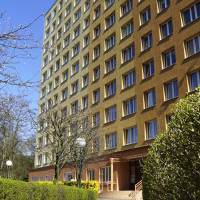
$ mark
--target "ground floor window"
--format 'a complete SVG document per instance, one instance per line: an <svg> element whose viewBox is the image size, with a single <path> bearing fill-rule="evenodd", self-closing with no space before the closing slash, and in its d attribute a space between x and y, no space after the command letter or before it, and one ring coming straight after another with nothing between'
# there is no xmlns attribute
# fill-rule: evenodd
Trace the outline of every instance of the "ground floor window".
<svg viewBox="0 0 200 200"><path fill-rule="evenodd" d="M32 182L36 182L37 181L37 177L32 177Z"/></svg>
<svg viewBox="0 0 200 200"><path fill-rule="evenodd" d="M87 174L87 179L90 180L95 180L95 170L93 169L88 169Z"/></svg>
<svg viewBox="0 0 200 200"><path fill-rule="evenodd" d="M71 181L72 177L72 172L66 172L65 171L64 176L65 181Z"/></svg>
<svg viewBox="0 0 200 200"><path fill-rule="evenodd" d="M103 167L105 168L101 168L101 181L106 182L110 182L111 180L111 167Z"/></svg>

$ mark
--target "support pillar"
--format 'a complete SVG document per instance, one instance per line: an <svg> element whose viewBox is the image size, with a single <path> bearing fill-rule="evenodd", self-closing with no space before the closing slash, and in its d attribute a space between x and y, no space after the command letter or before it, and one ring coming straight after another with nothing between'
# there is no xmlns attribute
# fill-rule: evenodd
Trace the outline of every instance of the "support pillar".
<svg viewBox="0 0 200 200"><path fill-rule="evenodd" d="M113 170L114 172L113 167L113 158L111 158L111 191L113 191L113 178L114 180L113 174Z"/></svg>

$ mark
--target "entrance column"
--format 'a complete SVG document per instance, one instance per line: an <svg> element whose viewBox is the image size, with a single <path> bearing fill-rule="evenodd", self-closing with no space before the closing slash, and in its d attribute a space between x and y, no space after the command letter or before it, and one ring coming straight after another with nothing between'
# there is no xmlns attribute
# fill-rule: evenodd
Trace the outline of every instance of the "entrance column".
<svg viewBox="0 0 200 200"><path fill-rule="evenodd" d="M113 177L114 179L113 174L113 158L111 158L111 191L113 191Z"/></svg>

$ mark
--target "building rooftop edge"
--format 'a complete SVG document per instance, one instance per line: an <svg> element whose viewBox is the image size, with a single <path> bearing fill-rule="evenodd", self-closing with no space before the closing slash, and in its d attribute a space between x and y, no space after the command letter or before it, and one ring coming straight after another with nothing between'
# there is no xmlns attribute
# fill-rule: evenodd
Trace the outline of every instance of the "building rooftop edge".
<svg viewBox="0 0 200 200"><path fill-rule="evenodd" d="M45 14L45 16L46 16L55 4L57 1L58 0L55 0L55 2L53 4L48 10Z"/></svg>

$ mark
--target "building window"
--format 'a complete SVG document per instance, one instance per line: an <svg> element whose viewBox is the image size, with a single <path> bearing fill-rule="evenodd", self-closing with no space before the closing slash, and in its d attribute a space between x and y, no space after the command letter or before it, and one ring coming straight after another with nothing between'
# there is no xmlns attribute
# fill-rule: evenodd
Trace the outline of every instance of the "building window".
<svg viewBox="0 0 200 200"><path fill-rule="evenodd" d="M116 56L113 57L105 62L106 68L106 73L107 73L115 69L116 67Z"/></svg>
<svg viewBox="0 0 200 200"><path fill-rule="evenodd" d="M125 101L124 100L123 105L124 116L126 116L134 113L137 112L137 103L136 98L132 98L127 101Z"/></svg>
<svg viewBox="0 0 200 200"><path fill-rule="evenodd" d="M195 72L194 72L189 75L189 79L190 91L194 91L196 87L197 88L200 84L200 70Z"/></svg>
<svg viewBox="0 0 200 200"><path fill-rule="evenodd" d="M157 120L155 120L153 121L147 122L146 125L146 137L147 141L148 139L152 139L156 137L158 135L157 126Z"/></svg>
<svg viewBox="0 0 200 200"><path fill-rule="evenodd" d="M100 15L101 9L100 11L100 6L98 6L94 11L94 20L96 20Z"/></svg>
<svg viewBox="0 0 200 200"><path fill-rule="evenodd" d="M175 50L173 49L169 51L164 53L163 54L162 59L163 57L163 67L164 69L171 66L175 64L176 62Z"/></svg>
<svg viewBox="0 0 200 200"><path fill-rule="evenodd" d="M36 182L37 181L37 177L32 177L32 182Z"/></svg>
<svg viewBox="0 0 200 200"><path fill-rule="evenodd" d="M100 55L100 45L98 45L98 46L94 48L94 59L98 58Z"/></svg>
<svg viewBox="0 0 200 200"><path fill-rule="evenodd" d="M54 95L54 105L57 105L58 101L58 94Z"/></svg>
<svg viewBox="0 0 200 200"><path fill-rule="evenodd" d="M93 116L93 127L98 127L100 124L100 113L98 112L99 113L95 113Z"/></svg>
<svg viewBox="0 0 200 200"><path fill-rule="evenodd" d="M167 128L169 124L170 123L172 122L172 119L173 115L168 115L166 116Z"/></svg>
<svg viewBox="0 0 200 200"><path fill-rule="evenodd" d="M106 149L111 149L117 147L117 133L113 133L105 136L106 138Z"/></svg>
<svg viewBox="0 0 200 200"><path fill-rule="evenodd" d="M83 86L82 84L83 88L87 86L89 82L89 75L88 74L84 76L83 77Z"/></svg>
<svg viewBox="0 0 200 200"><path fill-rule="evenodd" d="M76 44L73 48L73 57L77 55L79 53L80 49L80 43Z"/></svg>
<svg viewBox="0 0 200 200"><path fill-rule="evenodd" d="M87 172L87 180L91 181L94 180L95 180L95 170L93 169L88 169Z"/></svg>
<svg viewBox="0 0 200 200"><path fill-rule="evenodd" d="M57 49L57 56L61 51L61 44L58 44L56 51Z"/></svg>
<svg viewBox="0 0 200 200"><path fill-rule="evenodd" d="M43 137L39 137L41 138L38 138L38 146L41 147L43 146ZM41 123L43 124L43 122ZM43 125L41 126L43 127Z"/></svg>
<svg viewBox="0 0 200 200"><path fill-rule="evenodd" d="M51 175L47 175L46 178L47 183L48 182L51 181Z"/></svg>
<svg viewBox="0 0 200 200"><path fill-rule="evenodd" d="M42 155L38 155L37 160L37 165L42 165Z"/></svg>
<svg viewBox="0 0 200 200"><path fill-rule="evenodd" d="M64 40L63 46L64 48L68 46L70 42L70 35L68 35Z"/></svg>
<svg viewBox="0 0 200 200"><path fill-rule="evenodd" d="M58 71L60 67L60 61L59 59L56 63L56 67L55 71Z"/></svg>
<svg viewBox="0 0 200 200"><path fill-rule="evenodd" d="M84 20L84 28L85 30L88 26L89 28L90 23L90 16L85 19Z"/></svg>
<svg viewBox="0 0 200 200"><path fill-rule="evenodd" d="M199 2L195 4L191 6L191 7L186 10L182 12L183 24L184 26L190 23L200 17L200 2Z"/></svg>
<svg viewBox="0 0 200 200"><path fill-rule="evenodd" d="M86 67L89 63L89 53L87 54L83 57L83 67Z"/></svg>
<svg viewBox="0 0 200 200"><path fill-rule="evenodd" d="M68 95L68 88L67 88L63 90L62 93L62 100L63 100L67 99Z"/></svg>
<svg viewBox="0 0 200 200"><path fill-rule="evenodd" d="M104 167L106 168L101 168L101 181L104 182L110 182L111 180L111 167Z"/></svg>
<svg viewBox="0 0 200 200"><path fill-rule="evenodd" d="M172 34L173 32L172 20L169 21L165 23L166 24L161 25L160 29L161 33L161 39L163 39Z"/></svg>
<svg viewBox="0 0 200 200"><path fill-rule="evenodd" d="M59 31L58 29L57 38L58 40L62 35L62 29L60 29Z"/></svg>
<svg viewBox="0 0 200 200"><path fill-rule="evenodd" d="M60 1L59 4L59 11L63 6L63 1Z"/></svg>
<svg viewBox="0 0 200 200"><path fill-rule="evenodd" d="M123 76L123 89L124 89L130 86L135 84L136 80L135 73L135 71L132 71L124 75Z"/></svg>
<svg viewBox="0 0 200 200"><path fill-rule="evenodd" d="M101 138L97 137L93 140L92 149L93 154L95 152L99 152L100 150L100 139Z"/></svg>
<svg viewBox="0 0 200 200"><path fill-rule="evenodd" d="M151 19L151 16L150 7L148 8L144 11L141 13L140 14L141 25L145 24L147 22Z"/></svg>
<svg viewBox="0 0 200 200"><path fill-rule="evenodd" d="M152 90L144 93L145 107L145 109L153 106L156 105L156 98L155 89Z"/></svg>
<svg viewBox="0 0 200 200"><path fill-rule="evenodd" d="M113 35L112 36L105 40L106 47L106 51L107 50L113 47L116 43L116 37L117 36Z"/></svg>
<svg viewBox="0 0 200 200"><path fill-rule="evenodd" d="M67 63L68 63L69 59L69 52L67 52L67 53L63 55L63 65Z"/></svg>
<svg viewBox="0 0 200 200"><path fill-rule="evenodd" d="M72 95L78 92L78 81L77 81L71 85L71 95Z"/></svg>
<svg viewBox="0 0 200 200"><path fill-rule="evenodd" d="M110 83L105 86L106 96L107 97L108 97L115 94L116 92L116 80Z"/></svg>
<svg viewBox="0 0 200 200"><path fill-rule="evenodd" d="M52 100L50 98L48 101L48 108L49 110L52 106Z"/></svg>
<svg viewBox="0 0 200 200"><path fill-rule="evenodd" d="M59 25L62 21L62 13L58 18L58 23Z"/></svg>
<svg viewBox="0 0 200 200"><path fill-rule="evenodd" d="M43 98L46 94L46 87L42 89L42 96Z"/></svg>
<svg viewBox="0 0 200 200"><path fill-rule="evenodd" d="M79 9L74 15L74 22L76 22L81 16L81 9Z"/></svg>
<svg viewBox="0 0 200 200"><path fill-rule="evenodd" d="M71 114L74 114L78 112L78 101L77 101L71 104Z"/></svg>
<svg viewBox="0 0 200 200"><path fill-rule="evenodd" d="M98 103L100 100L100 89L97 89L97 90L93 92L93 104Z"/></svg>
<svg viewBox="0 0 200 200"><path fill-rule="evenodd" d="M178 97L178 85L177 80L170 82L165 84L165 99L166 101L174 98Z"/></svg>
<svg viewBox="0 0 200 200"><path fill-rule="evenodd" d="M72 8L71 4L69 4L66 9L65 14L66 17L71 11L71 6Z"/></svg>
<svg viewBox="0 0 200 200"><path fill-rule="evenodd" d="M126 37L132 33L134 28L133 27L133 21L130 22L121 28L122 38L121 36L122 39Z"/></svg>
<svg viewBox="0 0 200 200"><path fill-rule="evenodd" d="M84 97L82 99L82 109L86 109L88 106L88 96Z"/></svg>
<svg viewBox="0 0 200 200"><path fill-rule="evenodd" d="M65 171L64 176L65 181L71 181L72 179L72 172L66 172Z"/></svg>
<svg viewBox="0 0 200 200"><path fill-rule="evenodd" d="M128 61L134 57L135 55L135 46L133 45L129 47L122 51L122 55L123 63L127 62Z"/></svg>
<svg viewBox="0 0 200 200"><path fill-rule="evenodd" d="M106 9L109 8L113 3L114 5L115 0L105 0L105 7Z"/></svg>
<svg viewBox="0 0 200 200"><path fill-rule="evenodd" d="M153 61L148 61L148 62L143 64L143 75L144 79L149 77L152 76L153 76L154 72L154 61L152 60Z"/></svg>
<svg viewBox="0 0 200 200"><path fill-rule="evenodd" d="M62 78L63 82L67 80L68 80L69 75L69 71L67 69L66 71L62 73Z"/></svg>
<svg viewBox="0 0 200 200"><path fill-rule="evenodd" d="M78 6L76 5L82 0L75 0L74 3L74 7Z"/></svg>
<svg viewBox="0 0 200 200"><path fill-rule="evenodd" d="M53 19L56 15L57 13L57 9L56 7L53 11Z"/></svg>
<svg viewBox="0 0 200 200"><path fill-rule="evenodd" d="M100 34L100 25L99 25L95 28L94 29L94 39L96 39Z"/></svg>
<svg viewBox="0 0 200 200"><path fill-rule="evenodd" d="M44 60L43 68L44 67L48 64L48 55Z"/></svg>
<svg viewBox="0 0 200 200"><path fill-rule="evenodd" d="M50 27L45 33L45 39L47 39L49 37L50 33Z"/></svg>
<svg viewBox="0 0 200 200"><path fill-rule="evenodd" d="M125 15L127 13L132 9L133 5L133 4L132 0L127 0L129 1L125 1L127 2L121 6L121 16Z"/></svg>
<svg viewBox="0 0 200 200"><path fill-rule="evenodd" d="M200 35L198 36L197 36L188 41L185 42L186 56L188 57L193 55L199 52L200 52Z"/></svg>
<svg viewBox="0 0 200 200"><path fill-rule="evenodd" d="M90 7L90 0L87 0L84 5L85 7L84 12L86 12Z"/></svg>
<svg viewBox="0 0 200 200"><path fill-rule="evenodd" d="M142 37L142 51L143 51L151 47L153 43L152 37L152 33L149 33L149 34Z"/></svg>
<svg viewBox="0 0 200 200"><path fill-rule="evenodd" d="M67 107L66 107L62 109L62 117L65 118L67 117Z"/></svg>
<svg viewBox="0 0 200 200"><path fill-rule="evenodd" d="M44 154L44 164L46 165L48 162L48 154L46 154L48 153Z"/></svg>
<svg viewBox="0 0 200 200"><path fill-rule="evenodd" d="M40 113L44 113L45 111L45 103L43 103L40 107Z"/></svg>
<svg viewBox="0 0 200 200"><path fill-rule="evenodd" d="M51 19L51 15L49 15L46 20L46 26L50 23Z"/></svg>
<svg viewBox="0 0 200 200"><path fill-rule="evenodd" d="M71 19L69 20L65 23L65 32L69 30L71 26Z"/></svg>
<svg viewBox="0 0 200 200"><path fill-rule="evenodd" d="M160 12L167 8L167 6L168 8L170 4L170 0L158 0L158 4L159 12Z"/></svg>
<svg viewBox="0 0 200 200"><path fill-rule="evenodd" d="M47 72L45 72L42 77L42 82L45 82L47 79Z"/></svg>
<svg viewBox="0 0 200 200"><path fill-rule="evenodd" d="M138 142L138 135L137 126L133 127L132 127L124 130L124 144L126 145L133 144Z"/></svg>
<svg viewBox="0 0 200 200"><path fill-rule="evenodd" d="M97 67L93 70L93 75L94 73L93 79L94 81L100 78L100 67L99 66Z"/></svg>
<svg viewBox="0 0 200 200"><path fill-rule="evenodd" d="M113 107L106 109L106 123L116 120L117 116L117 113L116 106L113 106Z"/></svg>
<svg viewBox="0 0 200 200"><path fill-rule="evenodd" d="M53 74L53 65L49 70L49 76L51 77Z"/></svg>
<svg viewBox="0 0 200 200"><path fill-rule="evenodd" d="M107 29L115 23L115 13L112 13L109 17L105 19L106 29Z"/></svg>
<svg viewBox="0 0 200 200"><path fill-rule="evenodd" d="M80 32L80 26L78 26L74 31L74 39L79 36Z"/></svg>
<svg viewBox="0 0 200 200"><path fill-rule="evenodd" d="M90 41L90 38L89 33L88 35L84 37L84 47L88 46Z"/></svg>

